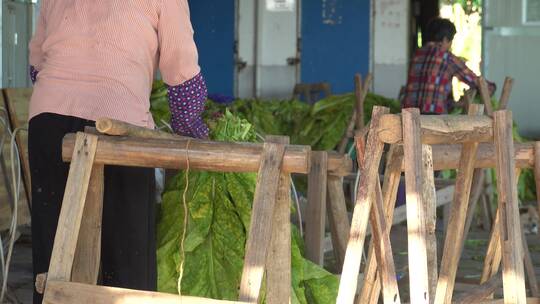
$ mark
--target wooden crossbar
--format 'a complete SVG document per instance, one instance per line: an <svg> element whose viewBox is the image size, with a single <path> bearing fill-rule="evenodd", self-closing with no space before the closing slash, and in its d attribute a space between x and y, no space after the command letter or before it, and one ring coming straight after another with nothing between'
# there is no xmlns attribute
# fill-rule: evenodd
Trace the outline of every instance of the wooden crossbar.
<svg viewBox="0 0 540 304"><path fill-rule="evenodd" d="M180 138L176 140L158 139L145 139L129 137L99 135L95 163L112 165L175 169L183 169L186 165L186 150L189 141L189 151L190 169L197 170L227 172L257 172L260 164L260 158L263 148L263 144L219 142ZM310 169L310 146L302 146L288 145L285 151L282 170L287 173L298 173L307 174ZM352 172L352 161L348 156L335 153L328 153L328 171L330 175L343 176ZM62 156L65 161L70 161L75 141L75 134L69 134L64 137Z"/></svg>
<svg viewBox="0 0 540 304"><path fill-rule="evenodd" d="M472 117L464 115L421 115L419 125L422 144L452 144L470 142L488 142L493 140L493 120L486 116L476 117ZM394 114L389 114L383 115L377 132L379 137L383 142L391 144L402 143L404 132L402 125L402 115Z"/></svg>

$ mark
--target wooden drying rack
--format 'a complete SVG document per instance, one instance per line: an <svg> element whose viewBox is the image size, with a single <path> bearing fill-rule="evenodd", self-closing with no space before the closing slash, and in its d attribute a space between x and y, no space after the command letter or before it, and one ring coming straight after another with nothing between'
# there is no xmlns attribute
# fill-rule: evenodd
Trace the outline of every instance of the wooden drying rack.
<svg viewBox="0 0 540 304"><path fill-rule="evenodd" d="M517 173L520 168L534 166L533 146L528 144L514 146L512 138L512 120L510 111L497 111L493 113L494 119L484 115L482 106L470 104L468 116L421 116L417 109L404 109L402 115L388 114L388 108L374 107L363 160L364 167L352 220L351 230L343 267L337 304L353 303L357 287L358 275L368 223L372 223L372 236L364 274L364 283L356 303L377 303L381 290L384 303L401 303L396 277L389 235L394 209L394 204L401 172L405 170L407 200L408 252L411 303L477 303L488 300L502 282L504 293L504 303L526 303L523 247L517 196ZM496 167L499 196L499 207L491 235L480 286L469 293L458 295L452 300L457 268L461 254L468 203L474 169ZM435 187L433 177L433 169L458 169L450 222L452 229L448 231L445 241L442 263L438 272L435 236ZM382 189L379 182L378 169L385 144L391 144ZM502 261L502 280L496 275ZM357 145L362 142L361 136L356 139Z"/></svg>
<svg viewBox="0 0 540 304"><path fill-rule="evenodd" d="M67 134L63 143L63 158L71 163L48 274L39 274L35 284L38 291L44 291L44 303L120 304L125 303L253 303L257 302L265 271L267 283L266 302L280 304L289 302L291 289L290 198L290 173L307 174L310 170L310 147L289 145L287 137L268 136L264 144L219 142L191 139L135 127L121 122L104 119L97 122L97 129L116 136L103 135L91 129L75 134ZM181 169L186 168L189 159L189 169L225 172L258 172L257 184L254 199L238 302L207 299L117 288L97 286L100 257L101 212L103 201L103 165L111 165ZM348 174L351 166L350 158L331 153L326 155L327 160L326 167L328 174L339 175Z"/></svg>

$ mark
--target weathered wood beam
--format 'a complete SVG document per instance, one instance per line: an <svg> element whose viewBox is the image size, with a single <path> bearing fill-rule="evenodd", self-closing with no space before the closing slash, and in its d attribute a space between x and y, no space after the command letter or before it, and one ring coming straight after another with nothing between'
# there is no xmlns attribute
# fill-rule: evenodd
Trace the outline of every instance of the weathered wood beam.
<svg viewBox="0 0 540 304"><path fill-rule="evenodd" d="M186 150L189 150L190 169L199 170L231 172L257 172L261 158L263 145L254 143L238 143L207 141L192 139L167 140L159 139L145 139L130 137L121 137L100 135L95 159L95 163L102 164L142 167L159 167L169 169L181 169L186 167ZM285 155L283 161L283 171L287 173L297 173L308 174L310 167L309 159L311 148L307 146L288 145L285 150ZM328 174L339 176L348 175L352 170L352 162L349 156L336 153L328 153ZM70 161L75 139L75 134L68 134L64 137L62 154L65 161Z"/></svg>
<svg viewBox="0 0 540 304"><path fill-rule="evenodd" d="M452 144L470 142L489 142L493 140L493 120L487 116L473 117L462 115L420 115L420 123L421 143L426 144ZM394 144L403 142L403 128L401 124L402 116L397 114L385 114L381 119L381 123L378 129L378 136L384 143Z"/></svg>

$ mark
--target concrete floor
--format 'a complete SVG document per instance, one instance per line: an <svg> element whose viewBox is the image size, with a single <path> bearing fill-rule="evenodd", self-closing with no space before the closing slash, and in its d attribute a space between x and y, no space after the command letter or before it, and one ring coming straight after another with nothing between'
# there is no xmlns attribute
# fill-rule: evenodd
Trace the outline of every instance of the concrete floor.
<svg viewBox="0 0 540 304"><path fill-rule="evenodd" d="M19 239L15 247L10 274L8 282L10 299L7 303L31 303L31 299L33 287L32 280L31 255L31 246L28 227L22 229L23 234ZM468 241L465 246L458 271L458 282L456 285L456 292L460 292L472 287L471 282L475 282L479 280L482 269L489 233L478 228L474 228L469 235ZM407 256L407 232L405 224L393 226L391 237L396 265L396 272L398 276L402 302L408 301L408 287L409 283L408 279ZM540 235L528 235L527 239L538 279L540 280ZM442 231L438 230L438 248L442 251L443 241L443 235ZM328 252L326 261L329 267L331 267L332 261L332 253ZM496 294L502 296L502 290ZM439 260L441 254L439 251Z"/></svg>

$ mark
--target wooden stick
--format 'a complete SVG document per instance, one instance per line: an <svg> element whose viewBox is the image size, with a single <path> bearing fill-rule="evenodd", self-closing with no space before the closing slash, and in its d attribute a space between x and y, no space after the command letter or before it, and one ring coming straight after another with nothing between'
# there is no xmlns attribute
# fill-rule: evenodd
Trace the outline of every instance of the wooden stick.
<svg viewBox="0 0 540 304"><path fill-rule="evenodd" d="M28 118L20 113L17 114L16 107L17 109L16 103L20 104L26 102L30 99L32 93L32 89L7 88L2 90L5 104L11 125L13 130L24 127L22 121L26 122ZM27 149L28 151L28 143L27 136L23 136L19 131L15 136L15 140L18 148L18 156L21 161L22 173L22 180L24 185L24 189L27 200L31 203L31 180L29 159Z"/></svg>
<svg viewBox="0 0 540 304"><path fill-rule="evenodd" d="M384 212L382 192L378 176L376 179L375 191L375 198L371 209L370 218L372 230L372 236L375 252L377 259L379 277L381 278L383 293L383 300L385 304L396 303L401 303L397 282L395 267L389 235L386 221Z"/></svg>
<svg viewBox="0 0 540 304"><path fill-rule="evenodd" d="M217 300L186 296L182 296L163 293L152 292L101 286L94 286L77 283L54 281L50 281L47 287L49 291L45 296L43 304L69 304L73 303L82 304L149 304L147 303L159 304L238 304L247 302Z"/></svg>
<svg viewBox="0 0 540 304"><path fill-rule="evenodd" d="M537 206L539 214L540 212L540 142L536 142L534 148L534 171L536 187L537 195Z"/></svg>
<svg viewBox="0 0 540 304"><path fill-rule="evenodd" d="M461 304L478 303L485 299L495 292L496 290L502 286L502 278L499 276L492 276L489 280L482 284L473 288L469 291L465 293L456 296L454 302L452 303Z"/></svg>
<svg viewBox="0 0 540 304"><path fill-rule="evenodd" d="M267 284L266 303L271 304L276 304L289 303L291 298L291 234L290 211L291 202L290 185L290 174L282 172L279 178L279 183L276 203L274 210L270 248L266 263L266 276ZM265 141L285 145L289 143L289 138L282 136L267 136Z"/></svg>
<svg viewBox="0 0 540 304"><path fill-rule="evenodd" d="M484 264L483 271L481 277L480 283L482 284L486 282L495 275L498 271L502 258L502 250L500 240L500 232L501 232L499 228L500 224L500 205L497 210L495 218L493 223L485 259L484 260Z"/></svg>
<svg viewBox="0 0 540 304"><path fill-rule="evenodd" d="M364 115L365 107L365 100L370 89L373 78L371 73L368 73L364 81L364 82L361 93L360 99L357 104L357 111L358 113L356 127L357 130L364 128L365 124L365 113Z"/></svg>
<svg viewBox="0 0 540 304"><path fill-rule="evenodd" d="M368 74L362 87L361 75L356 73L355 78L355 95L356 101L355 108L352 115L347 127L346 131L338 145L338 152L344 154L349 140L353 135L354 130L360 130L364 128L364 102L368 92L371 85L372 75Z"/></svg>
<svg viewBox="0 0 540 304"><path fill-rule="evenodd" d="M419 118L421 127L421 143L426 144L453 144L471 142L491 142L493 139L493 120L486 116L471 117L464 115L424 115ZM404 133L402 129L401 116L396 114L386 114L381 119L381 123L378 132L379 137L382 142L393 144L402 142Z"/></svg>
<svg viewBox="0 0 540 304"><path fill-rule="evenodd" d="M327 191L327 156L326 152L313 151L311 155L311 169L308 178L308 205L306 217L305 245L306 251L306 258L319 265L323 265L324 255L323 241L325 234L326 205Z"/></svg>
<svg viewBox="0 0 540 304"><path fill-rule="evenodd" d="M69 281L71 277L73 263L85 204L98 138L96 136L83 133L77 133L77 138L65 190L56 234L47 278L47 282L54 280ZM46 295L49 287L47 284L45 292Z"/></svg>
<svg viewBox="0 0 540 304"><path fill-rule="evenodd" d="M474 170L474 161L477 151L478 143L472 142L463 145L457 176L453 202L451 206L451 211L449 221L449 225L452 229L447 231L444 248L435 301L438 304L450 304L451 302L459 260L461 256L465 224L466 222L467 211ZM469 111L469 116L474 116L481 115L483 111L482 105L471 104Z"/></svg>
<svg viewBox="0 0 540 304"><path fill-rule="evenodd" d="M355 107L354 112L356 113L355 118L354 127L358 130L360 130L364 125L364 117L363 98L364 92L363 94L364 88L362 84L362 78L360 74L355 74L355 79L354 77L355 85Z"/></svg>
<svg viewBox="0 0 540 304"><path fill-rule="evenodd" d="M458 168L462 147L462 145L449 145L444 144L440 145L432 145L434 161L434 170L439 170L454 169ZM515 153L514 157L518 168L530 168L534 167L534 143L515 143ZM475 168L495 168L495 149L492 143L481 143L478 148L474 165ZM397 153L403 154L402 149L398 149Z"/></svg>
<svg viewBox="0 0 540 304"><path fill-rule="evenodd" d="M142 127L133 125L125 122L108 118L99 118L96 122L96 128L100 133L108 135L119 136L128 136L140 138L155 139L176 139L187 138L187 137Z"/></svg>
<svg viewBox="0 0 540 304"><path fill-rule="evenodd" d="M479 77L477 81L478 86L480 93L481 98L485 108L486 114L491 117L493 116L493 106L491 102L491 98L489 92L488 86L486 81L483 77Z"/></svg>
<svg viewBox="0 0 540 304"><path fill-rule="evenodd" d="M522 251L523 247L517 192L517 186L516 177L514 172L515 168L514 151L512 135L512 113L506 110L494 112L494 143L496 148L497 162L497 184L500 215L500 222L503 263L503 287L505 303L526 303L526 293L524 277L523 255Z"/></svg>
<svg viewBox="0 0 540 304"><path fill-rule="evenodd" d="M327 197L327 210L333 247L336 260L337 268L342 269L349 235L350 227L343 188L343 179L340 177L332 176L328 176Z"/></svg>
<svg viewBox="0 0 540 304"><path fill-rule="evenodd" d="M101 233L104 187L104 165L94 165L91 175L88 189L86 197L86 201L82 219L72 273L72 282L85 283L95 285L98 279L99 273L101 253Z"/></svg>
<svg viewBox="0 0 540 304"><path fill-rule="evenodd" d="M475 169L473 175L473 179L472 183L468 209L466 219L463 238L463 243L467 240L471 225L472 225L472 221L475 215L478 203L480 197L483 193L484 189L485 174L483 169Z"/></svg>
<svg viewBox="0 0 540 304"><path fill-rule="evenodd" d="M392 145L387 155L387 160L382 190L383 196L386 226L386 233L389 234L391 229L394 215L394 210L401 174L401 165L403 157L395 153L397 147L396 145ZM375 257L375 249L373 246L373 240L370 243L366 265L364 272L364 283L356 303L360 304L369 303L377 304L381 288L381 281L377 271L377 261Z"/></svg>
<svg viewBox="0 0 540 304"><path fill-rule="evenodd" d="M540 297L540 293L538 287L538 283L536 277L534 264L533 264L529 249L527 240L525 235L523 234L522 233L523 246L524 260L524 264L528 282L529 287L531 291L531 295L534 297Z"/></svg>
<svg viewBox="0 0 540 304"><path fill-rule="evenodd" d="M422 145L422 189L422 200L424 207L426 218L426 233L427 261L429 285L429 294L432 295L430 299L430 303L434 303L437 285L438 275L437 256L436 221L436 216L437 200L434 180L433 161L431 145Z"/></svg>
<svg viewBox="0 0 540 304"><path fill-rule="evenodd" d="M239 300L251 303L257 303L264 273L266 259L270 242L272 230L272 223L278 190L279 181L281 174L281 170L285 148L285 144L265 143L260 167L257 179L257 184L254 197L250 228L246 245L246 250L239 295Z"/></svg>
<svg viewBox="0 0 540 304"><path fill-rule="evenodd" d="M514 79L510 77L506 77L504 83L501 93L501 95L499 103L499 110L503 110L507 109L508 104L511 92L513 87L514 81Z"/></svg>
<svg viewBox="0 0 540 304"><path fill-rule="evenodd" d="M482 224L482 228L486 231L491 231L494 223L495 218L495 214L494 216L489 196L488 194L485 194L480 197L481 206Z"/></svg>
<svg viewBox="0 0 540 304"><path fill-rule="evenodd" d="M112 165L175 169L181 169L186 167L186 151L188 141L190 142L189 147L190 169L197 170L228 172L257 172L260 162L263 148L263 144L181 140L174 141L164 140L127 138L106 136L99 136L98 149L95 159L95 163ZM309 161L310 146L301 146L287 145L285 153L282 170L288 173L299 173L308 174L310 166ZM328 166L329 174L340 176L348 175L352 170L352 162L349 156L334 153L328 153ZM63 148L63 159L67 161L71 158L74 142L74 135L69 134L64 137Z"/></svg>
<svg viewBox="0 0 540 304"><path fill-rule="evenodd" d="M378 129L381 115L389 112L388 108L376 106L373 111L366 148L365 161L365 167L362 171L363 177L360 182L351 225L351 229L342 272L337 300L337 304L348 304L353 302L356 291L362 252L366 234L370 211L372 206L373 193L375 192L375 186L378 169L384 146L384 143L379 140L375 131ZM358 142L362 139L354 139Z"/></svg>
<svg viewBox="0 0 540 304"><path fill-rule="evenodd" d="M426 230L426 220L422 192L422 146L420 138L420 113L418 109L411 108L402 110L403 126L404 158L405 167L407 214L408 248L410 291L411 303L430 303L429 286L429 278L427 265Z"/></svg>

